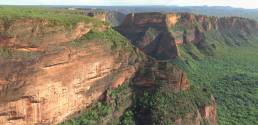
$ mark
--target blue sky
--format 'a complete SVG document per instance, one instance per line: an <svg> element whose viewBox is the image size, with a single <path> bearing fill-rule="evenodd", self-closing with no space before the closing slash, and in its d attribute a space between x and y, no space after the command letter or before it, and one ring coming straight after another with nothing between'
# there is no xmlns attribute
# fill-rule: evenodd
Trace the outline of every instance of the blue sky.
<svg viewBox="0 0 258 125"><path fill-rule="evenodd" d="M170 5L189 6L198 6L202 5L215 6L228 6L246 8L258 8L258 0L0 0L0 4L9 5L107 5L156 5Z"/></svg>

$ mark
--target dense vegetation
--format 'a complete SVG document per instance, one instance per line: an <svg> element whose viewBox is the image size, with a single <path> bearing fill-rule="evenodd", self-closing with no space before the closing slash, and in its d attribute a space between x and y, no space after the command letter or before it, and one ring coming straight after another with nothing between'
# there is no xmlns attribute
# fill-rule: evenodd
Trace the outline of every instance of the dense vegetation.
<svg viewBox="0 0 258 125"><path fill-rule="evenodd" d="M180 47L180 53L181 57L170 62L178 65L187 72L193 87L188 91L176 93L162 89L163 83L159 83L155 90L143 90L142 87L139 94L135 87L135 101L133 106L125 112L120 119L112 121L111 124L132 125L140 121L144 121L149 120L150 123L161 124L172 124L176 118L185 116L187 113L196 111L196 108L200 108L207 104L211 103L211 92L215 97L218 107L218 121L220 125L233 125L237 124L246 125L254 125L258 124L258 45L250 39L246 40L246 36L237 36L233 33L224 32L225 34L215 31L205 34L206 42L199 46L189 43ZM95 26L101 23L101 22L91 18L83 16L81 11L56 10L56 9L51 10L30 8L24 8L0 7L0 19L9 22L18 19L25 19L35 18L44 20L46 19L50 21L54 24L61 24L69 27L75 25L81 20L94 23ZM114 116L115 112L123 110L125 100L130 100L127 95L132 88L127 83L117 89L108 91L108 95L111 100L94 104L84 113L61 124L66 125L89 125L98 124ZM87 42L101 42L111 50L115 52L120 51L135 52L135 50L125 38L112 29L101 32L97 32L93 30L81 38L73 41L68 44L72 47L85 47ZM39 53L19 53L12 49L0 48L0 57L5 59L15 57L33 58L40 55ZM149 29L147 33L151 36L155 35L156 30ZM181 26L174 30L182 30Z"/></svg>
<svg viewBox="0 0 258 125"><path fill-rule="evenodd" d="M196 86L208 88L216 98L216 102L218 106L218 121L220 125L233 125L237 124L246 125L253 125L258 124L258 59L257 40L253 40L252 42L248 41L245 43L239 39L234 40L231 38L226 38L225 36L212 33L213 37L206 35L209 42L205 43L208 44L212 43L216 44L216 49L212 49L211 55L202 56L202 53L193 51L187 52L191 47L195 48L195 46L188 45L181 47L182 58L172 62L177 64L187 72L190 80L192 84ZM196 55L200 57L196 59L191 58L194 57L189 53L193 53ZM226 40L230 44L226 45L222 42ZM214 39L214 36L220 39ZM238 44L233 44L237 42Z"/></svg>
<svg viewBox="0 0 258 125"><path fill-rule="evenodd" d="M67 121L66 121L60 125L97 125L103 118L112 113L112 110L110 106L109 107L106 103L102 103L100 102L95 104L94 103L91 108L84 113L79 116L80 117L73 118Z"/></svg>
<svg viewBox="0 0 258 125"><path fill-rule="evenodd" d="M211 94L204 89L203 90L196 87L192 87L188 90L186 91L182 91L178 93L174 93L171 89L165 89L162 87L156 87L154 91L145 90L142 96L136 96L135 109L134 108L136 120L138 124L149 124L166 125L170 125L174 124L175 120L179 118L183 118L189 113L196 113L197 110L202 108L203 107L212 103Z"/></svg>
<svg viewBox="0 0 258 125"><path fill-rule="evenodd" d="M258 108L257 110L258 102L258 52L257 48L258 46L253 40L255 39L245 41L237 36L236 35L237 41L231 38L217 32L211 32L206 35L205 49L201 49L191 43L181 46L180 49L181 57L176 60L173 60L172 63L176 64L186 71L193 87L189 91L177 93L170 92L156 86L156 91L144 90L140 88L141 93L137 93L137 88L134 88L136 92L135 101L134 105L124 113L119 122L115 123L126 125L141 124L141 121L147 121L151 124L155 123L158 124L172 124L175 119L183 116L190 112L192 112L197 108L210 103L210 95L209 91L214 95L218 106L218 122L222 125L232 125L236 124L251 125L257 124ZM100 38L109 41L109 40L116 41L111 37L114 31L110 30L102 33L90 33L82 39L87 40L96 40ZM107 114L101 111L110 111L108 110L102 110L96 109L90 111L78 118L74 119L76 121L85 121L82 123L86 123L92 119L98 120L101 118L89 117L88 113L101 114ZM109 94L112 96L124 91L123 87L122 87ZM80 40L75 42L74 45L80 45ZM70 124L75 123L70 120ZM163 82L158 84L162 86ZM105 108L107 104L103 103ZM113 43L117 45L121 47L119 44ZM99 111L101 113L93 113ZM205 88L204 90L198 88ZM103 115L96 115L101 117Z"/></svg>
<svg viewBox="0 0 258 125"><path fill-rule="evenodd" d="M172 89L166 89L167 83L157 83L157 86L153 88L141 88L143 87L128 84L124 84L116 89L112 89L107 92L108 99L106 101L97 103L92 105L91 107L78 117L76 117L62 123L62 125L95 125L103 123L118 125L124 125L147 124L163 124L172 125L177 118L183 118L186 114L191 113L196 113L197 109L201 109L203 106L210 105L212 100L211 94L205 89L201 89L197 87L192 87L187 91L182 91L178 93L174 93ZM117 113L123 113L122 117L115 117ZM127 109L130 105L131 107Z"/></svg>

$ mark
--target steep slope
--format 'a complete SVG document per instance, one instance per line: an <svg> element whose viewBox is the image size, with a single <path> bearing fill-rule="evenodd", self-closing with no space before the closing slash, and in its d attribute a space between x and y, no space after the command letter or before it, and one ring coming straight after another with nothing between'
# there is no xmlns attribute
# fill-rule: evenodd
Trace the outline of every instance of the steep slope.
<svg viewBox="0 0 258 125"><path fill-rule="evenodd" d="M220 18L189 14L185 13L173 14L151 13L141 13L137 14L130 14L121 26L117 27L117 31L121 32L125 36L130 39L133 44L137 46L147 54L158 59L164 59L173 64L177 65L186 72L192 86L196 86L210 90L216 100L218 113L218 124L227 125L241 124L246 125L257 124L257 89L258 84L257 83L257 57L258 31L257 22L249 19L237 17L224 17ZM169 102L170 99L175 101L175 97L167 94L166 91L160 91L156 97L159 102L163 102L162 100ZM174 105L172 103L165 103L162 108L158 105L154 105L155 109L164 109L163 107ZM155 113L157 117L172 116L170 115L163 115L168 112L165 110L163 114ZM167 21L171 15L175 15L172 21ZM165 31L167 40L161 39ZM177 51L176 56L175 54L170 51ZM159 55L167 55L164 57ZM168 98L162 98L168 96ZM211 110L211 108L206 110Z"/></svg>
<svg viewBox="0 0 258 125"><path fill-rule="evenodd" d="M108 13L107 19L109 23L110 22L112 26L119 26L123 21L126 16L126 14L116 11L110 11L106 12Z"/></svg>
<svg viewBox="0 0 258 125"><path fill-rule="evenodd" d="M128 15L123 23L118 27L116 29L125 36L132 41L132 43L138 47L142 50L147 54L152 56L158 59L172 59L177 57L180 55L178 47L182 45L192 46L191 50L187 50L192 56L197 58L200 57L201 53L205 55L212 54L214 49L218 46L224 45L231 46L237 46L244 43L247 43L255 37L257 36L258 30L258 26L256 21L238 17L229 17L221 18L196 15L185 13L137 13ZM217 39L222 38L219 40Z"/></svg>
<svg viewBox="0 0 258 125"><path fill-rule="evenodd" d="M112 29L108 24L92 18L82 16L81 12L62 10L30 9L31 8L8 8L4 7L0 9L0 84L0 124L13 125L55 124L56 124L82 113L82 116L68 121L67 123L75 124L110 124L108 123L120 124L120 117L124 118L124 113L130 107L135 106L134 102L138 103L137 99L145 96L140 95L147 87L146 91L159 90L153 94L153 102L160 95L159 91L172 94L177 99L171 98L169 102L163 105L167 106L174 104L175 109L168 108L170 112L167 114L161 114L170 123L175 123L179 125L189 124L196 120L196 125L199 125L205 122L216 125L216 105L213 98L209 93L198 88L194 91L189 87L189 83L186 75L183 71L173 65L167 66L168 62L160 62L145 55L129 43L127 39ZM159 114L153 114L151 124L160 123L163 119L156 118ZM167 108L161 108L156 104L151 106L160 110L153 110L153 112L161 113ZM179 115L174 114L191 105L191 109L184 111ZM172 102L183 102L188 99L187 105L179 105ZM189 96L195 92L196 96ZM205 98L196 98L200 96Z"/></svg>
<svg viewBox="0 0 258 125"><path fill-rule="evenodd" d="M39 16L45 12L52 14L49 18L41 18L30 16L27 17L21 14L28 14L29 9L19 9L26 12L15 15L10 12L10 15L1 15L1 34L0 38L1 42L0 61L0 84L0 124L20 125L45 124L55 124L64 120L67 116L72 115L100 99L101 99L108 88L117 87L132 77L136 71L139 63L142 59L142 55L138 52L120 35L111 29L105 24L96 20L86 17L79 17L77 24L71 24L70 30L66 25L54 19L59 16L65 19L67 15L57 14L51 11L34 9L41 12L35 13ZM2 8L1 12L6 10Z"/></svg>
<svg viewBox="0 0 258 125"><path fill-rule="evenodd" d="M194 87L190 87L186 74L174 65L166 62L161 62L149 59L140 68L135 75L135 77L128 84L124 84L116 89L108 91L106 99L96 105L92 105L90 109L83 113L78 117L76 117L62 123L62 125L78 125L85 124L89 125L108 124L122 124L129 125L133 124L140 125L164 124L187 125L189 124L200 125L204 124L217 125L216 103L212 95L207 90Z"/></svg>
<svg viewBox="0 0 258 125"><path fill-rule="evenodd" d="M185 125L203 125L201 124L217 125L216 103L214 97L210 94L208 90L204 88L203 89L191 86L185 73L174 65L168 62L152 62L150 61L137 73L135 78L133 79L135 91L136 96L135 97L134 111L136 124L143 125L157 124L160 125L166 124Z"/></svg>
<svg viewBox="0 0 258 125"><path fill-rule="evenodd" d="M217 125L216 116L216 106L215 101L212 96L206 89L203 90L199 88L191 89L186 75L182 70L173 65L169 65L169 63L165 62L160 62L154 59L147 58L142 64L137 72L131 81L129 81L129 86L122 86L117 89L113 90L109 90L111 94L107 93L107 98L98 105L92 105L91 108L84 113L80 116L64 122L63 124L71 124L75 125L86 124L146 124L163 124L164 119L168 123L173 124L182 125L194 123L198 125L206 123L213 125ZM150 105L158 99L161 93L170 95L163 98L165 100L171 100L166 103L164 101L155 105ZM165 110L169 111L164 115L165 119L158 118L155 113L161 113ZM133 112L133 119L127 120L127 112ZM152 93L151 98L144 96L143 92ZM167 105L167 107L159 107L159 105ZM142 105L142 100L148 100ZM146 112L151 111L153 113L143 114ZM182 102L182 104L178 104L173 102ZM173 105L173 107L169 109L169 105ZM176 114L180 111L180 115ZM168 98L170 97L176 97L174 98ZM164 40L166 37L164 35ZM154 108L156 110L151 110Z"/></svg>

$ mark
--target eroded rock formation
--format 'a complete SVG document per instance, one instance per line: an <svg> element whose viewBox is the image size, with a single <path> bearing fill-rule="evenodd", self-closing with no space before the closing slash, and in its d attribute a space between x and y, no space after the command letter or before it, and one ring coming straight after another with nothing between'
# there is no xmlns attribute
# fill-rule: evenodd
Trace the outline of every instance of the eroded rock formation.
<svg viewBox="0 0 258 125"><path fill-rule="evenodd" d="M75 113L95 102L101 98L108 88L118 86L132 78L138 67L137 57L136 52L125 51L121 52L108 48L100 42L94 41L85 42L84 47L74 47L68 42L74 39L78 38L90 31L92 26L79 24L71 34L65 32L64 29L57 27L46 27L40 22L33 22L36 20L29 20L29 22L23 20L14 22L8 29L9 33L14 34L8 39L4 36L0 36L1 43L0 76L0 124L9 125L23 125L46 124L55 124L63 121L66 117ZM54 31L51 35L47 35L50 31ZM30 58L27 58L28 55L34 55ZM20 28L23 24L26 28ZM101 31L105 30L101 25ZM6 29L0 32L5 33ZM35 27L39 27L34 31ZM35 48L31 49L32 45Z"/></svg>
<svg viewBox="0 0 258 125"><path fill-rule="evenodd" d="M46 20L28 19L23 19L10 22L3 20L0 21L0 95L0 124L11 125L57 124L74 114L78 113L89 106L93 103L105 97L108 89L117 87L134 79L131 83L140 86L152 86L162 82L168 83L163 88L177 93L181 91L187 91L189 88L189 83L185 73L181 70L173 66L168 66L167 62L160 62L146 57L140 51L124 41L125 38L117 43L110 43L105 39L82 39L92 32L104 32L111 29L105 24L93 27L92 23L79 23L70 29L62 25L54 25ZM156 57L165 56L161 58L173 58L178 55L177 44L174 37L169 30L162 30L168 26L173 27L177 24L180 17L176 14L162 15L155 13L146 16L143 20L140 16L134 15L127 17L133 20L127 24L135 23L136 27L128 27L128 31L133 30L133 33L143 33L145 28L150 31L145 33L143 38L145 42L134 42L141 49L148 53L157 55ZM216 110L215 105L206 105L203 110L197 117L190 114L189 117L198 119L199 116L209 121L212 125L216 125ZM180 118L175 122L179 125L188 123L184 118ZM129 103L120 110L123 112L117 112L117 116L121 116L122 114L131 103ZM124 100L131 98L132 90L127 90L130 92L125 92L129 96L125 96ZM155 27L151 30L149 26Z"/></svg>
<svg viewBox="0 0 258 125"><path fill-rule="evenodd" d="M145 66L139 70L133 81L135 85L139 86L152 87L162 83L166 83L164 87L163 85L163 89L167 89L176 93L182 91L188 90L190 86L188 80L188 79L185 73L181 70L175 66L170 64L166 62L161 62L153 60L149 60L146 64L145 62Z"/></svg>
<svg viewBox="0 0 258 125"><path fill-rule="evenodd" d="M253 36L257 35L258 30L256 21L244 18L236 17L227 17L221 18L215 17L211 17L200 15L195 15L187 13L134 13L127 16L122 24L116 28L119 32L131 40L131 42L142 50L147 54L158 59L172 59L177 57L181 54L178 53L178 46L185 44L190 43L194 44L200 50L209 48L216 48L215 44L207 45L207 35L212 34L215 40L217 38L212 33L216 32L223 36L228 37L235 42L227 43L227 40L223 41L227 44L233 45L237 45L241 44L239 41L248 43L247 39Z"/></svg>
<svg viewBox="0 0 258 125"><path fill-rule="evenodd" d="M141 97L144 96L144 92L149 91L150 95L154 95L158 91L162 93L170 93L171 95L169 96L185 93L192 92L192 94L196 94L190 86L187 76L183 71L176 66L166 62L151 60L151 59L146 63L145 63L144 67L140 68L136 74L133 80L134 85L141 88L138 93L137 96ZM206 96L208 102L202 104L202 106L196 106L195 101L200 101L202 100L189 101L196 97L191 97L186 100L175 99L176 105L168 105L173 106L179 107L174 109L174 112L180 112L181 108L190 109L193 111L189 111L182 116L174 116L177 114L172 114L168 111L166 115L162 116L165 118L154 119L158 121L154 121L153 121L152 117L157 118L157 116L151 116L154 114L160 114L160 109L158 108L163 108L167 110L171 109L167 107L159 107L159 105L165 105L163 104L158 104L150 109L144 109L144 107L140 107L140 113L144 112L148 112L142 117L147 117L142 119L140 120L140 124L146 125L153 124L164 124L163 120L166 121L170 121L176 125L201 125L205 123L212 125L217 125L217 115L216 104L215 100L213 96L208 94L206 95L201 95L208 92L206 89L199 89L196 91L201 91L199 94L190 96ZM150 119L145 122L143 119ZM147 96L146 98L151 98ZM163 100L166 101L170 100ZM167 102L160 102L163 103ZM190 103L190 105L187 104ZM154 123L153 122L158 122Z"/></svg>
<svg viewBox="0 0 258 125"><path fill-rule="evenodd" d="M99 31L103 31L108 28L108 25L95 26L91 23L87 23L83 22L79 23L72 27L66 27L65 25L57 24L47 20L24 19L12 20L5 20L1 19L0 22L0 38L1 42L0 43L0 47L14 47L19 49L20 48L42 48L51 47L51 45L56 45L62 43L71 41L79 38L90 31L92 29Z"/></svg>

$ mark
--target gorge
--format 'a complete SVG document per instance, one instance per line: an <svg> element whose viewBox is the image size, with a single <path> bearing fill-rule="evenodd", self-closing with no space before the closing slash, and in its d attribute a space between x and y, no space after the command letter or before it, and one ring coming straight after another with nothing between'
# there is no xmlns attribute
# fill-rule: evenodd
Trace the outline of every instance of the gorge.
<svg viewBox="0 0 258 125"><path fill-rule="evenodd" d="M250 19L238 17L213 17L183 13L134 13L127 15L120 26L113 27L109 24L93 17L86 16L79 11L36 9L24 8L14 8L2 7L0 13L0 124L7 125L47 125L58 124L69 125L118 124L129 125L133 124L146 125L156 124L197 125L219 125L220 121L220 98L214 89L218 86L207 86L202 83L207 81L200 78L206 74L198 74L197 66L200 60L221 55L218 51L227 48L238 48L242 46L255 46L258 39L258 25L256 21ZM219 113L217 113L218 108L217 99L219 100ZM256 81L253 87L257 87Z"/></svg>

